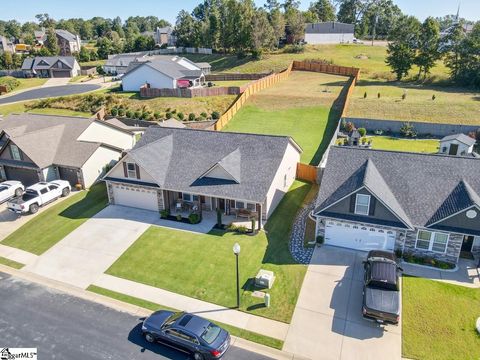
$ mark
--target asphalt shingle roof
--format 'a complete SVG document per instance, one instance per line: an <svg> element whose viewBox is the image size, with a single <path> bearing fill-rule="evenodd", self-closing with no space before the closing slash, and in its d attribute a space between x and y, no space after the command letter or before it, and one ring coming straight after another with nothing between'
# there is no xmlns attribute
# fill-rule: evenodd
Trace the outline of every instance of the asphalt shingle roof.
<svg viewBox="0 0 480 360"><path fill-rule="evenodd" d="M161 188L178 191L244 200L263 203L289 143L294 144L289 137L233 133L201 130L165 128L153 126L148 128L138 143L129 153L142 169L155 179ZM228 180L217 179L201 176L218 163L233 173L232 175L241 181L238 183Z"/></svg>
<svg viewBox="0 0 480 360"><path fill-rule="evenodd" d="M309 23L305 25L305 33L316 34L335 34L354 33L354 25L345 23L335 22L329 21L331 22Z"/></svg>
<svg viewBox="0 0 480 360"><path fill-rule="evenodd" d="M26 58L22 65L22 70L39 69L50 69L58 61L60 61L66 65L71 69L74 67L76 61L74 57L68 56L53 56L51 57L44 57Z"/></svg>
<svg viewBox="0 0 480 360"><path fill-rule="evenodd" d="M409 153L334 146L330 150L319 193L315 212L328 211L327 207L365 185L404 220L408 219L414 226L427 226L447 216L463 210L474 204L480 205L480 159L432 154ZM379 173L375 175L374 167Z"/></svg>
<svg viewBox="0 0 480 360"><path fill-rule="evenodd" d="M456 134L447 136L441 139L440 142L450 141L452 140L456 140L469 146L474 145L476 142L476 140L462 133L458 134Z"/></svg>

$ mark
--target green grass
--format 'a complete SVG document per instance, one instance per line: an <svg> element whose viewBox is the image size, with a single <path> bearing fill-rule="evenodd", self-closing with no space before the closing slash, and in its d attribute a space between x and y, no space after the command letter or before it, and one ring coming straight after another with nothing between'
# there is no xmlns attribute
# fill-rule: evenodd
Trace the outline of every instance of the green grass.
<svg viewBox="0 0 480 360"><path fill-rule="evenodd" d="M15 104L4 105L0 106L0 114L5 116L14 113L22 113L26 112L34 114L62 115L63 116L72 116L89 117L93 115L87 112L75 111L66 109L46 108L40 108L29 110L25 109L25 104L29 102L20 102Z"/></svg>
<svg viewBox="0 0 480 360"><path fill-rule="evenodd" d="M24 267L25 265L15 261L2 257L0 257L0 264L8 266L16 269L20 269Z"/></svg>
<svg viewBox="0 0 480 360"><path fill-rule="evenodd" d="M356 87L348 109L348 116L354 118L361 118L416 121L439 123L453 123L467 125L480 125L480 94L461 88L434 86L423 86L394 82L390 83L379 81L361 80ZM401 100L405 90L407 95L405 100ZM366 91L367 99L363 98ZM435 94L435 100L431 99ZM380 98L377 97L380 92Z"/></svg>
<svg viewBox="0 0 480 360"><path fill-rule="evenodd" d="M214 81L215 86L221 87L238 86L240 87L245 85L253 81L254 80L233 80L231 81Z"/></svg>
<svg viewBox="0 0 480 360"><path fill-rule="evenodd" d="M153 311L163 310L174 311L176 312L180 310L171 308L148 301L116 292L103 288L91 284L87 289L89 291L115 299ZM283 346L283 341L236 327L215 321L215 323L231 333L231 335L243 338L247 340L275 348L281 350Z"/></svg>
<svg viewBox="0 0 480 360"><path fill-rule="evenodd" d="M69 83L77 83L82 82L82 80L87 79L88 79L88 76L84 75L79 75L72 77L69 81Z"/></svg>
<svg viewBox="0 0 480 360"><path fill-rule="evenodd" d="M3 240L2 244L21 249L35 254L40 255L64 238L67 235L77 228L107 205L107 195L104 183L93 186L89 191L84 191L77 193L40 213Z"/></svg>
<svg viewBox="0 0 480 360"><path fill-rule="evenodd" d="M80 66L103 66L106 62L106 60L94 60L96 61L83 62L79 62Z"/></svg>
<svg viewBox="0 0 480 360"><path fill-rule="evenodd" d="M403 300L402 355L407 358L414 359L433 359L437 360L450 359L480 359L480 335L476 333L475 326L476 319L480 316L480 289L469 288L421 278L403 276Z"/></svg>
<svg viewBox="0 0 480 360"><path fill-rule="evenodd" d="M317 165L330 141L338 122L341 110L341 104L337 99L342 97L341 93L348 79L344 77L310 72L292 72L289 78L261 91L248 99L246 103L223 130L228 131L292 136L295 141L302 147L303 151L301 162Z"/></svg>
<svg viewBox="0 0 480 360"><path fill-rule="evenodd" d="M22 90L25 90L33 87L37 87L42 85L49 79L43 78L31 78L27 79L23 78L14 78L9 76L5 76L0 78L0 84L5 83L10 81L8 80L16 80L19 82L19 86L15 88L11 91L11 93Z"/></svg>
<svg viewBox="0 0 480 360"><path fill-rule="evenodd" d="M291 318L306 270L305 266L296 264L289 252L288 245L290 229L294 218L312 185L296 181L293 185L267 223L265 230L255 236L241 235L214 230L207 234L196 234L152 226L107 270L108 274L157 287L227 307L234 307L236 303L235 278L235 258L232 252L232 246L236 241L241 245L240 266L240 279L242 288L241 299L241 310L288 323ZM252 280L260 269L273 270L277 278L270 292L272 297L272 307L266 308L263 304L263 300L251 296L253 285Z"/></svg>
<svg viewBox="0 0 480 360"><path fill-rule="evenodd" d="M405 139L393 137L383 136L373 136L368 138L372 140L372 149L382 150L401 151L407 152L430 153L437 153L439 148L439 141L434 139Z"/></svg>

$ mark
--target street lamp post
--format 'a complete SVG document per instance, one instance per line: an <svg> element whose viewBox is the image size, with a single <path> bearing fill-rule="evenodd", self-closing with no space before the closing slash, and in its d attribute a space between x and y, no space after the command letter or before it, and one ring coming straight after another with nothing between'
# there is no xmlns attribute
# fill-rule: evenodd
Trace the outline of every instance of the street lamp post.
<svg viewBox="0 0 480 360"><path fill-rule="evenodd" d="M239 256L241 248L239 244L237 243L235 243L233 247L233 251L236 257L236 274L237 294L237 308L241 307L240 306L240 293L239 274Z"/></svg>

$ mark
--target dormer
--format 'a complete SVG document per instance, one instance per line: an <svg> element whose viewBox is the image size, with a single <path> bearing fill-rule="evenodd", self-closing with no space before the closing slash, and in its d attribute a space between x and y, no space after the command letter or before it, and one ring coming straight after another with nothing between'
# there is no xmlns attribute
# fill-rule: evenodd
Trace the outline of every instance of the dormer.
<svg viewBox="0 0 480 360"><path fill-rule="evenodd" d="M241 182L241 153L239 148L227 155L215 164L212 167L199 177L199 179L207 178L214 179L218 179L223 180L232 181L238 184Z"/></svg>

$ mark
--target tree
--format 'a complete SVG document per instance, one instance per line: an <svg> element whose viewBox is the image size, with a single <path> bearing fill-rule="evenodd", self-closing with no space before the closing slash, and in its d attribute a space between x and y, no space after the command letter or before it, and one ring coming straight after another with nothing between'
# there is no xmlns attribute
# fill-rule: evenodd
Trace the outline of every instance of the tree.
<svg viewBox="0 0 480 360"><path fill-rule="evenodd" d="M45 48L49 51L50 55L54 56L59 54L60 50L59 45L58 47L57 37L53 26L46 31L47 38L45 42Z"/></svg>
<svg viewBox="0 0 480 360"><path fill-rule="evenodd" d="M439 49L440 45L440 35L439 26L435 19L428 17L421 26L419 37L418 46L418 53L415 59L415 63L419 68L419 78L423 72L424 80L434 66L435 66L436 62L440 57L440 53Z"/></svg>
<svg viewBox="0 0 480 360"><path fill-rule="evenodd" d="M402 12L398 6L394 4L392 0L371 0L369 3L365 4L363 13L358 22L357 29L357 36L370 36L374 39L378 36L382 38L387 38L391 32L399 18L403 15Z"/></svg>
<svg viewBox="0 0 480 360"><path fill-rule="evenodd" d="M281 38L285 35L285 27L286 23L284 17L282 13L279 9L274 9L276 10L271 11L269 15L270 24L271 24L273 31L274 36L276 40L276 46L279 47L279 42Z"/></svg>
<svg viewBox="0 0 480 360"><path fill-rule="evenodd" d="M304 34L305 28L305 23L303 15L298 9L291 8L287 11L285 15L285 19L287 24L287 33L291 38L293 44L297 43L301 39Z"/></svg>
<svg viewBox="0 0 480 360"><path fill-rule="evenodd" d="M283 4L282 5L284 9L285 13L286 12L292 9L298 9L300 5L300 1L298 0L285 0Z"/></svg>
<svg viewBox="0 0 480 360"><path fill-rule="evenodd" d="M91 61L90 54L90 52L86 47L82 46L79 53L78 58L80 62L87 62Z"/></svg>
<svg viewBox="0 0 480 360"><path fill-rule="evenodd" d="M445 36L441 39L441 43L440 48L444 56L444 61L445 65L449 68L451 77L454 81L457 80L460 67L461 56L462 52L463 42L465 38L465 34L463 30L463 26L461 22L458 22L447 29Z"/></svg>
<svg viewBox="0 0 480 360"><path fill-rule="evenodd" d="M4 52L3 55L3 67L8 70L13 69L13 65L14 65L13 61L13 57L11 52Z"/></svg>
<svg viewBox="0 0 480 360"><path fill-rule="evenodd" d="M265 9L267 9L270 14L274 11L276 10L280 10L281 6L280 2L277 0L266 0L265 4L264 5Z"/></svg>
<svg viewBox="0 0 480 360"><path fill-rule="evenodd" d="M268 49L266 50L272 49L276 41L274 32L273 28L269 22L267 14L265 10L260 10L255 13L253 18L253 22L252 47L253 54L255 58L260 59L264 49Z"/></svg>
<svg viewBox="0 0 480 360"><path fill-rule="evenodd" d="M318 21L323 22L330 21L334 21L336 17L335 14L335 9L333 5L330 0L318 0L310 4L309 10L314 13L316 14Z"/></svg>
<svg viewBox="0 0 480 360"><path fill-rule="evenodd" d="M97 39L97 50L99 58L103 59L107 59L109 55L113 53L113 46L112 42L109 38L105 37Z"/></svg>
<svg viewBox="0 0 480 360"><path fill-rule="evenodd" d="M460 60L458 70L457 81L463 85L470 86L474 86L480 89L480 22L477 22L474 26L472 32L466 36L461 45Z"/></svg>

